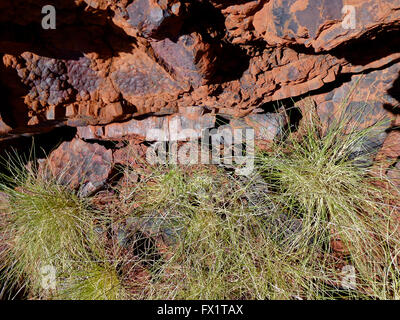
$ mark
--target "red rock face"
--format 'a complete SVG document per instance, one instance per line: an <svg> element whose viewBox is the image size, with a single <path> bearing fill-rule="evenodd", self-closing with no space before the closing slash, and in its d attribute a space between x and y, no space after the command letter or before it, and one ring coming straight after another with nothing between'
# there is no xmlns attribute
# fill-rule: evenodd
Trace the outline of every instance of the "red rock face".
<svg viewBox="0 0 400 320"><path fill-rule="evenodd" d="M347 42L357 38L370 31L383 31L380 29L388 27L394 28L399 26L400 13L398 11L400 1L396 0L391 1L359 0L334 0L330 1L318 0L276 0L267 2L261 10L255 14L254 26L257 35L263 37L270 45L280 45L299 44L311 47L317 52L328 51ZM351 14L354 13L354 27L344 27L343 23L351 25ZM347 7L351 5L354 9Z"/></svg>
<svg viewBox="0 0 400 320"><path fill-rule="evenodd" d="M16 134L41 132L59 125L78 127L78 136L83 139L122 140L126 139L155 140L149 133L152 129L163 129L171 139L171 131L187 128L199 131L216 126L215 117L224 116L233 127L238 120L254 125L260 138L273 139L277 133L271 106L283 104L309 96L315 100L320 117L327 122L339 109L344 98L353 90L347 113L364 107L356 119L360 126L367 126L383 118L389 121L384 130L398 124L395 119L400 99L399 86L400 58L400 0L329 0L269 0L237 1L201 0L197 1L175 0L71 0L48 1L15 0L0 3L0 70L0 84L3 100L0 116L0 133L3 139ZM41 7L53 3L57 12L57 30L41 29ZM354 7L355 28L346 27L351 20L350 9L343 10L344 5ZM192 112L198 107L202 112ZM261 121L252 121L254 116Z"/></svg>

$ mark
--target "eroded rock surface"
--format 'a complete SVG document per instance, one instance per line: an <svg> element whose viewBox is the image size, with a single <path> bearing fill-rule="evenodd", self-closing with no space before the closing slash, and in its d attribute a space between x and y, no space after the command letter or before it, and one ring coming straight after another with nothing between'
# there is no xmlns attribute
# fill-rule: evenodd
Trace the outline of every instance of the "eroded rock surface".
<svg viewBox="0 0 400 320"><path fill-rule="evenodd" d="M259 139L270 140L277 136L283 123L277 110L282 106L288 110L299 100L309 96L315 101L319 117L327 123L341 108L345 99L349 96L346 113L356 112L355 121L361 128L386 118L382 131L382 140L386 137L385 131L399 127L398 109L400 98L400 0L247 0L220 1L216 0L57 0L16 0L0 3L0 88L3 99L0 115L0 131L1 139L24 133L38 133L62 124L78 128L78 138L86 140L158 140L154 132L164 132L162 139L186 140L184 129L191 129L200 137L201 130L217 127L218 117L224 117L232 127L245 124L255 128ZM42 7L51 4L57 9L56 30L46 30L41 27Z"/></svg>
<svg viewBox="0 0 400 320"><path fill-rule="evenodd" d="M93 144L85 142L79 139L73 139L72 141L63 143L55 150L51 154L48 161L50 169L53 175L59 177L61 183L67 184L74 188L81 187L88 193L102 187L110 176L113 162L112 151L98 144Z"/></svg>

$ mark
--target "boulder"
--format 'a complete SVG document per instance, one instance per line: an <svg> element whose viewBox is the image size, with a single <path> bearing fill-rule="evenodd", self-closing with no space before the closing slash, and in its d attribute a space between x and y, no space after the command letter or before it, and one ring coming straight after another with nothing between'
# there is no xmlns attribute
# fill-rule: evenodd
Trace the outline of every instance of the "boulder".
<svg viewBox="0 0 400 320"><path fill-rule="evenodd" d="M64 142L55 150L49 155L49 167L53 175L63 184L67 184L74 188L80 188L81 195L87 195L92 193L101 188L107 181L110 176L112 169L112 151L96 143L88 143L76 138L69 142Z"/></svg>

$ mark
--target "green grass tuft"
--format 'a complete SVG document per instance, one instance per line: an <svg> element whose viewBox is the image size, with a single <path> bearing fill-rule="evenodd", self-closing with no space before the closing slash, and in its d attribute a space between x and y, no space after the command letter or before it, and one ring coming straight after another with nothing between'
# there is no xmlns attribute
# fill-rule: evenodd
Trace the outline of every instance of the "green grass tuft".
<svg viewBox="0 0 400 320"><path fill-rule="evenodd" d="M126 293L115 267L107 263L102 265L95 263L90 263L89 265L83 264L82 270L74 270L65 281L64 286L57 295L57 299L68 300L120 300L126 298Z"/></svg>
<svg viewBox="0 0 400 320"><path fill-rule="evenodd" d="M380 187L385 178L375 176L369 165L374 155L369 148L359 149L367 141L377 140L382 124L379 122L366 129L357 130L351 126L350 116L342 116L326 129L317 122L309 123L303 136L299 138L289 132L288 139L273 144L271 152L262 154L258 159L260 173L269 185L271 192L268 196L275 205L277 214L283 213L302 220L302 232L297 233L289 243L288 250L304 251L304 256L314 257L317 253L325 257L315 262L322 268L328 267L326 259L332 255L332 241L339 240L344 248L345 253L342 262L356 268L358 295L374 298L398 298L399 278L397 260L399 239L398 226L395 217L397 208L391 204L396 202L399 196L399 191L394 189L389 192Z"/></svg>
<svg viewBox="0 0 400 320"><path fill-rule="evenodd" d="M58 184L56 180L45 175L33 166L24 166L21 158L13 158L8 162L10 175L2 177L4 182L0 186L2 191L8 198L9 209L1 228L0 232L6 236L6 250L1 252L0 260L2 273L2 281L12 282L25 290L30 297L35 298L51 297L54 293L43 289L42 281L47 268L55 268L57 279L63 278L76 268L78 262L94 258L99 250L97 246L94 231L94 218L96 213L91 210L86 199L79 198L74 192L67 187Z"/></svg>
<svg viewBox="0 0 400 320"><path fill-rule="evenodd" d="M365 129L356 129L352 126L355 116L341 115L324 128L313 116L304 119L301 130L294 133L289 130L271 145L269 152L257 152L255 172L249 177L241 177L230 171L212 166L169 166L147 167L142 171L125 168L123 181L115 185L113 203L107 205L107 212L101 212L90 204L90 198L83 199L45 171L11 158L7 163L8 174L1 177L1 201L8 204L1 207L0 226L0 258L1 282L24 288L30 298L87 300L146 299L400 299L398 201L400 192L385 177L376 175L376 167L371 166L375 151L371 144L381 139L382 122ZM44 290L42 284L44 266L54 267L57 272L57 290Z"/></svg>

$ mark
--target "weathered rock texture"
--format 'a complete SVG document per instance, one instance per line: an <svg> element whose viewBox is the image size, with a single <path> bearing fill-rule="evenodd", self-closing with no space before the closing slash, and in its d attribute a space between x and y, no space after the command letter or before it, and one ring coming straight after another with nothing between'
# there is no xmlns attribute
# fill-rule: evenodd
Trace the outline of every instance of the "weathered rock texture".
<svg viewBox="0 0 400 320"><path fill-rule="evenodd" d="M231 0L227 1L213 0L16 0L0 2L0 80L2 95L0 114L0 133L3 139L14 135L39 132L61 125L78 127L78 138L92 140L120 140L131 139L152 140L151 129L163 129L168 139L185 139L178 133L185 128L197 130L218 126L216 119L221 116L229 122L243 121L257 129L270 127L273 133L258 135L260 139L272 139L277 132L275 112L278 106L291 107L294 101L310 96L315 100L320 117L326 121L337 112L345 98L350 94L348 112L363 107L356 120L364 127L379 119L387 118L389 123L385 129L391 130L400 123L398 108L400 97L400 0ZM41 28L42 6L53 4L57 11L57 30L45 30ZM346 29L341 21L349 19L349 12L343 11L345 5L354 6L355 24L353 29ZM400 155L391 153L395 159Z"/></svg>
<svg viewBox="0 0 400 320"><path fill-rule="evenodd" d="M91 188L100 187L107 179L110 176L112 168L112 151L100 145L87 143L79 139L74 139L69 142L64 142L49 156L49 168L54 175L60 177L61 182L77 188L81 185L91 184Z"/></svg>

